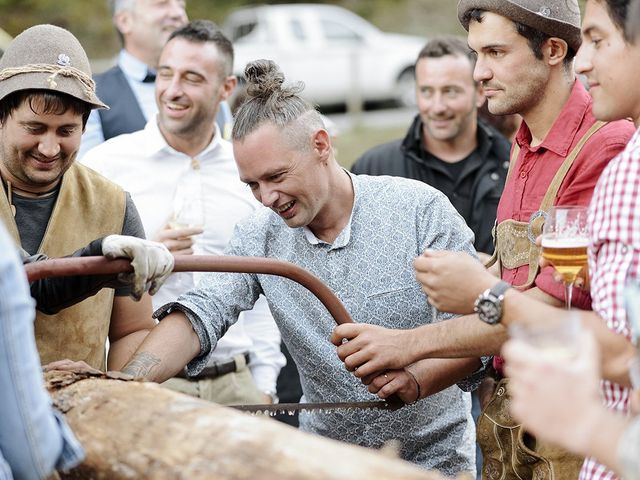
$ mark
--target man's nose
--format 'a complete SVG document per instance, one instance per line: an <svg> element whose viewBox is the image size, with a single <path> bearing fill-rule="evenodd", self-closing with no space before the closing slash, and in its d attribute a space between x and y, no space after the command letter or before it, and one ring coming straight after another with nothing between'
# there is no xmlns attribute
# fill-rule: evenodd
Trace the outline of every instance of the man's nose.
<svg viewBox="0 0 640 480"><path fill-rule="evenodd" d="M479 83L488 80L492 77L492 73L488 66L478 58L473 73L473 80Z"/></svg>
<svg viewBox="0 0 640 480"><path fill-rule="evenodd" d="M433 113L442 113L446 111L447 109L447 105L441 93L436 93L433 98L432 109Z"/></svg>
<svg viewBox="0 0 640 480"><path fill-rule="evenodd" d="M588 72L592 70L592 65L588 49L583 42L575 57L574 68L575 72L580 75Z"/></svg>
<svg viewBox="0 0 640 480"><path fill-rule="evenodd" d="M44 135L40 140L38 145L38 149L39 153L46 157L52 158L58 155L61 149L60 147L60 143L57 136L51 134L49 135Z"/></svg>
<svg viewBox="0 0 640 480"><path fill-rule="evenodd" d="M276 205L279 197L277 191L269 187L262 187L260 194L260 200L263 205L270 208Z"/></svg>
<svg viewBox="0 0 640 480"><path fill-rule="evenodd" d="M180 79L178 75L174 75L171 79L165 90L165 95L171 98L181 97L182 93L182 85Z"/></svg>

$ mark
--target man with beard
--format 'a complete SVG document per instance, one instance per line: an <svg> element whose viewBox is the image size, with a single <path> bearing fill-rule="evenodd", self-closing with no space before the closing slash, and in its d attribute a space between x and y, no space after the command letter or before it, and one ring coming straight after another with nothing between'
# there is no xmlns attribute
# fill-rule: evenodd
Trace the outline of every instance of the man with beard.
<svg viewBox="0 0 640 480"><path fill-rule="evenodd" d="M86 246L78 255L115 253L130 241L120 235L144 236L142 224L131 199L121 188L75 162L84 125L91 109L105 108L96 94L87 57L79 42L69 31L50 25L39 25L25 31L15 38L0 61L0 171L4 191L0 198L0 218L17 245L30 255L39 254L56 257L67 255ZM39 353L44 364L67 358L85 362L96 369L120 369L152 326L150 296L142 295L143 279L133 293L143 297L139 303L129 298L130 288L114 290L104 290L74 306L53 315L36 314L35 331ZM68 281L34 283L32 292L39 301L39 307L51 313L98 289L95 285ZM107 360L106 355L106 339L111 343ZM66 285L63 292L54 285Z"/></svg>
<svg viewBox="0 0 640 480"><path fill-rule="evenodd" d="M456 37L441 37L430 40L420 52L415 67L417 104L419 111L405 138L375 147L364 154L350 169L357 174L401 176L422 181L445 193L474 233L476 250L490 255L494 251L491 231L495 221L498 202L503 189L508 167L510 144L503 136L478 117L478 109L485 101L481 86L472 79L475 57L464 40Z"/></svg>
<svg viewBox="0 0 640 480"><path fill-rule="evenodd" d="M633 126L629 121L597 122L592 110L592 99L573 73L573 58L580 46L580 12L577 0L550 3L543 0L459 0L458 18L468 32L468 44L478 55L473 78L482 83L491 114L519 114L524 118L514 143L507 182L497 210L496 255L502 280L484 293L477 303L497 307L493 312L498 316L505 291L511 286L521 289L527 295L555 306L563 306L564 286L553 279L553 267L538 268L539 250L534 239L540 234L545 212L553 205L588 205L598 178L608 162L622 150L633 133ZM417 358L465 357L475 355L497 354L507 337L507 329L493 316L472 314L457 318L449 322L421 327L423 333L390 331L363 325L339 326L334 333L333 342L340 345L344 337L350 341L338 347L340 357L359 378L409 363ZM483 478L531 478L540 475L568 478L577 476L583 460L538 442L530 465L503 460L517 457L520 451L531 451L531 438L524 432L513 434L519 426L513 419L499 416L508 397L500 359L495 358L496 376L501 383L479 420L478 437L484 456ZM436 284L423 278L437 252L426 252L416 262L417 273L433 305L450 311L439 297L456 297L463 303L472 305L477 296L475 289L453 288L439 289ZM589 291L575 289L572 306L584 309L592 307ZM371 384L383 397L394 392L379 375Z"/></svg>
<svg viewBox="0 0 640 480"><path fill-rule="evenodd" d="M95 169L130 192L139 209L146 232L154 239L162 242L176 255L193 254L222 254L237 222L252 213L260 206L239 179L230 143L223 139L215 121L218 105L229 96L236 84L236 78L232 75L233 51L231 43L210 21L195 20L172 33L160 56L156 86L157 117L150 120L144 130L114 138L91 150L83 159L83 163ZM276 379L285 359L280 352L280 336L265 301L261 299L257 308L245 314L239 324L233 327L218 346L206 370L191 382L187 379L172 379L167 386L189 394L224 404L265 403L275 400ZM195 285L197 278L193 273L173 274L154 297L154 305L158 307L177 298ZM180 211L192 217L190 221Z"/></svg>

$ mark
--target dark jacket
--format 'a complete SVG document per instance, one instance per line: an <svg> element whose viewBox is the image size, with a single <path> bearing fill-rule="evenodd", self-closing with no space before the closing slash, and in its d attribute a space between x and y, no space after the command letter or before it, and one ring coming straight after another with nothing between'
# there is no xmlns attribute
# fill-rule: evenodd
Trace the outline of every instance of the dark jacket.
<svg viewBox="0 0 640 480"><path fill-rule="evenodd" d="M493 253L493 243L491 231L495 221L497 207L506 179L510 153L510 144L503 136L481 119L478 120L478 147L470 156L451 191L441 188L448 172L441 162L422 148L422 122L417 115L405 138L378 146L366 152L352 167L352 172L358 174L398 176L422 181L444 192L452 203L465 219L467 224L475 234L475 247L478 252Z"/></svg>

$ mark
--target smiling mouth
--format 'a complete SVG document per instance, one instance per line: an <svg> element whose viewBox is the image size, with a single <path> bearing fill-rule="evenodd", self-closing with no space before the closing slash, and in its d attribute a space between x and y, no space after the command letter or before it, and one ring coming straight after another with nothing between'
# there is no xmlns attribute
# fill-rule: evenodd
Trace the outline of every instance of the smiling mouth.
<svg viewBox="0 0 640 480"><path fill-rule="evenodd" d="M295 204L295 200L293 200L279 207L275 207L274 209L278 214L283 215L284 215L292 209Z"/></svg>
<svg viewBox="0 0 640 480"><path fill-rule="evenodd" d="M433 118L431 119L432 123L436 124L446 124L450 123L453 119L447 118Z"/></svg>
<svg viewBox="0 0 640 480"><path fill-rule="evenodd" d="M181 112L187 110L188 106L181 104L180 104L173 102L165 102L165 105L168 110L175 112Z"/></svg>
<svg viewBox="0 0 640 480"><path fill-rule="evenodd" d="M30 155L31 158L37 162L41 164L51 164L61 159L59 158L61 157L48 158L34 155Z"/></svg>

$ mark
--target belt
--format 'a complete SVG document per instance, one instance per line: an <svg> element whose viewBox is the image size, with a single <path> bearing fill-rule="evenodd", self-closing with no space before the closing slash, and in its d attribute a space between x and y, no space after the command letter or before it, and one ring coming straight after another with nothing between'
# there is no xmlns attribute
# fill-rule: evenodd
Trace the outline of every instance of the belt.
<svg viewBox="0 0 640 480"><path fill-rule="evenodd" d="M230 373L238 371L238 363L236 360L237 357L244 357L245 365L250 364L250 354L248 351L239 354L227 361L221 362L216 362L212 365L204 367L202 371L195 375L187 375L185 369L181 370L176 376L176 377L194 380L198 380L215 378Z"/></svg>

